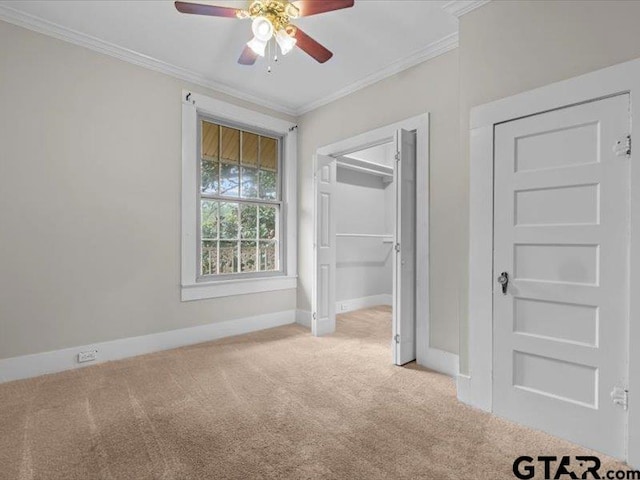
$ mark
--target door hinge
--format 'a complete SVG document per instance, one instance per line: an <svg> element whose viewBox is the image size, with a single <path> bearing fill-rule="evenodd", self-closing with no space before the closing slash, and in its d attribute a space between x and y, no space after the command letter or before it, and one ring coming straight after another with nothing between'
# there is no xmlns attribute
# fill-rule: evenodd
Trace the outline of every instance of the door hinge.
<svg viewBox="0 0 640 480"><path fill-rule="evenodd" d="M627 389L621 387L615 386L610 394L613 403L620 406L626 411L628 407L628 397L629 393Z"/></svg>
<svg viewBox="0 0 640 480"><path fill-rule="evenodd" d="M401 335L398 334L394 335L393 340L396 344L399 344L400 342L400 336Z"/></svg>
<svg viewBox="0 0 640 480"><path fill-rule="evenodd" d="M626 135L617 141L613 147L613 152L618 156L631 156L631 135Z"/></svg>
<svg viewBox="0 0 640 480"><path fill-rule="evenodd" d="M312 319L315 320L317 319L317 314L318 313L314 312L312 314Z"/></svg>
<svg viewBox="0 0 640 480"><path fill-rule="evenodd" d="M396 161L400 161L400 152L396 152L395 155L395 157L394 157Z"/></svg>
<svg viewBox="0 0 640 480"><path fill-rule="evenodd" d="M394 247L394 248L396 252L400 252L400 244L398 243L396 243Z"/></svg>

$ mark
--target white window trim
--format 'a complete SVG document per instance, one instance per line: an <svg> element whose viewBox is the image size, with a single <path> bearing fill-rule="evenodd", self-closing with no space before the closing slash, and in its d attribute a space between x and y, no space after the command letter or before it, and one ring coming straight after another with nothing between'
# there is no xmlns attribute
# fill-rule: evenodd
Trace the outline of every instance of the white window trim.
<svg viewBox="0 0 640 480"><path fill-rule="evenodd" d="M297 186L296 182L297 150L297 126L292 123L202 95L183 90L182 95L182 235L181 300L187 301L297 288ZM282 136L284 157L282 162L283 168L283 207L282 218L285 225L284 251L285 267L284 275L251 278L198 281L197 260L197 216L199 196L197 181L199 165L197 153L198 114L222 119L232 122L274 132Z"/></svg>

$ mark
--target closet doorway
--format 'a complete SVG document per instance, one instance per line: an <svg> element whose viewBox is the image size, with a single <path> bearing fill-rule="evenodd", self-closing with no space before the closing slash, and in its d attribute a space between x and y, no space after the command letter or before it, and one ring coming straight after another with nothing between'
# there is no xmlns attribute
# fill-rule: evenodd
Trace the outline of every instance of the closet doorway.
<svg viewBox="0 0 640 480"><path fill-rule="evenodd" d="M345 140L319 149L315 158L314 175L315 197L314 222L314 256L312 333L318 336L335 332L337 314L379 305L391 305L393 314L392 327L389 332L393 363L402 365L425 356L428 345L428 115L422 115Z"/></svg>

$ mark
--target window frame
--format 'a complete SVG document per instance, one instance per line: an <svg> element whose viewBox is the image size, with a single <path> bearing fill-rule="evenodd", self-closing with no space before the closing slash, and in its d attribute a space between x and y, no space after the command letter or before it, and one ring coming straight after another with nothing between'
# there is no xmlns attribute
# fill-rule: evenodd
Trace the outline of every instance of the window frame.
<svg viewBox="0 0 640 480"><path fill-rule="evenodd" d="M293 123L185 90L182 94L182 245L181 300L185 301L297 288L296 192L296 172L297 126ZM229 197L215 199L239 204L247 203L279 205L278 228L279 270L273 271L201 275L201 198L207 198L201 194L201 144L201 120L209 121L215 124L277 139L279 149L277 184L279 200L246 199Z"/></svg>
<svg viewBox="0 0 640 480"><path fill-rule="evenodd" d="M275 239L278 243L278 262L279 266L278 270L266 271L244 272L221 274L202 274L202 248L201 211L200 204L197 213L197 282L206 282L250 278L264 278L285 275L286 269L285 247L286 241L286 220L284 216L284 204L285 188L283 180L285 173L283 146L284 142L281 134L232 122L199 112L198 114L197 159L198 163L197 188L201 187L202 171L200 164L202 157L202 122L206 121L224 127L240 130L240 142L242 142L242 131L277 140L277 167L276 184L277 200L272 200L255 198L227 197L220 195L203 194L201 189L198 193L199 203L204 199L221 202L235 203L239 205L248 204L278 206L277 225L277 234ZM240 158L239 166L239 189L242 189L241 169L242 165ZM220 240L218 230L218 243ZM242 241L239 236L237 241ZM257 236L255 240L259 244Z"/></svg>

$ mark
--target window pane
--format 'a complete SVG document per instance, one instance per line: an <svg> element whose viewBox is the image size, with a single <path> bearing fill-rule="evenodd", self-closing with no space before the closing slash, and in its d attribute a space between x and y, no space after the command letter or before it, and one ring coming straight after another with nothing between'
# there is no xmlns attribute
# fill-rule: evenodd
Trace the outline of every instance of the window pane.
<svg viewBox="0 0 640 480"><path fill-rule="evenodd" d="M253 241L241 241L240 266L240 272L251 272L256 271L257 242Z"/></svg>
<svg viewBox="0 0 640 480"><path fill-rule="evenodd" d="M260 170L259 174L260 198L264 199L277 200L277 182L276 173L270 171Z"/></svg>
<svg viewBox="0 0 640 480"><path fill-rule="evenodd" d="M253 168L248 168L242 167L242 187L241 198L258 198L258 170Z"/></svg>
<svg viewBox="0 0 640 480"><path fill-rule="evenodd" d="M237 197L239 196L239 165L222 163L221 166L220 191L220 195L224 196Z"/></svg>
<svg viewBox="0 0 640 480"><path fill-rule="evenodd" d="M212 275L217 274L217 241L203 241L201 250L201 275Z"/></svg>
<svg viewBox="0 0 640 480"><path fill-rule="evenodd" d="M277 250L275 241L259 241L259 267L260 271L274 271L278 269L277 262L276 254Z"/></svg>
<svg viewBox="0 0 640 480"><path fill-rule="evenodd" d="M276 139L265 137L260 137L260 168L264 170L268 170L273 172L277 171L278 164L277 159L278 155L277 148L278 142Z"/></svg>
<svg viewBox="0 0 640 480"><path fill-rule="evenodd" d="M255 134L247 132L242 132L242 164L247 166L258 167L258 142L259 136Z"/></svg>
<svg viewBox="0 0 640 480"><path fill-rule="evenodd" d="M221 164L220 179L220 195L236 197L239 195L239 179L240 135L239 130L226 127L221 127L221 139L220 160Z"/></svg>
<svg viewBox="0 0 640 480"><path fill-rule="evenodd" d="M219 160L219 126L210 122L202 121L201 155L203 159L208 159Z"/></svg>
<svg viewBox="0 0 640 480"><path fill-rule="evenodd" d="M207 200L201 200L201 236L202 240L214 240L218 238L218 202Z"/></svg>
<svg viewBox="0 0 640 480"><path fill-rule="evenodd" d="M238 273L238 241L229 242L231 241L220 241L219 246L219 273L221 274Z"/></svg>
<svg viewBox="0 0 640 480"><path fill-rule="evenodd" d="M203 158L201 162L201 189L202 193L214 194L218 194L219 184L219 164L218 160L212 160Z"/></svg>
<svg viewBox="0 0 640 480"><path fill-rule="evenodd" d="M258 207L255 205L241 205L241 239L250 239L255 240L257 237L257 213Z"/></svg>
<svg viewBox="0 0 640 480"><path fill-rule="evenodd" d="M221 127L221 149L220 154L221 160L225 163L239 163L240 154L240 134L239 130L226 127Z"/></svg>
<svg viewBox="0 0 640 480"><path fill-rule="evenodd" d="M202 121L201 142L201 191L204 193L214 194L218 193L219 179L219 126L210 122Z"/></svg>
<svg viewBox="0 0 640 480"><path fill-rule="evenodd" d="M276 239L276 207L268 206L259 206L259 239Z"/></svg>
<svg viewBox="0 0 640 480"><path fill-rule="evenodd" d="M225 240L230 239L238 239L238 228L239 224L238 219L238 203L220 202L219 206L220 226L220 238Z"/></svg>

